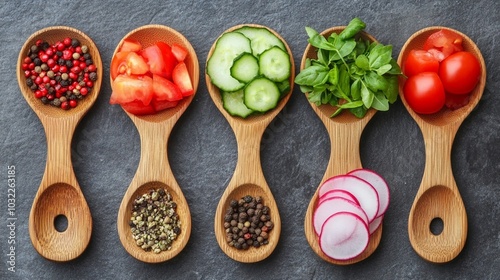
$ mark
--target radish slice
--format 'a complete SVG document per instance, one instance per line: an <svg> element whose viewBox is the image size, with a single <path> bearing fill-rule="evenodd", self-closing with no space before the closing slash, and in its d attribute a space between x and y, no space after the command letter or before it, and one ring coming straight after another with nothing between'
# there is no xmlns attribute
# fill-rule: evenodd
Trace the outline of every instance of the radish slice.
<svg viewBox="0 0 500 280"><path fill-rule="evenodd" d="M320 203L325 200L332 197L339 197L347 199L353 202L358 205L359 205L359 201L350 193L344 190L331 190L327 192L323 195L324 196L319 197L319 202L317 203Z"/></svg>
<svg viewBox="0 0 500 280"><path fill-rule="evenodd" d="M383 215L376 218L370 223L369 224L369 231L370 235L378 229L382 223L384 215L383 217Z"/></svg>
<svg viewBox="0 0 500 280"><path fill-rule="evenodd" d="M366 181L372 185L378 193L379 201L379 207L377 217L383 216L388 207L390 198L389 189L388 185L384 179L378 174L371 170L367 169L359 169L351 171L347 175L352 175L362 179Z"/></svg>
<svg viewBox="0 0 500 280"><path fill-rule="evenodd" d="M320 197L326 193L331 190L343 190L348 192L354 196L358 200L361 207L365 212L368 218L369 222L373 221L377 216L379 207L379 203L378 194L374 187L366 181L358 177L350 175L341 175L332 177L324 182L319 188L318 193Z"/></svg>
<svg viewBox="0 0 500 280"><path fill-rule="evenodd" d="M360 217L367 226L368 224L368 219L366 214L360 206L349 200L344 198L340 198L334 197L335 198L330 198L324 201L319 204L314 212L313 221L314 228L317 235L320 235L323 225L328 218L332 215L341 212L347 212L352 213Z"/></svg>
<svg viewBox="0 0 500 280"><path fill-rule="evenodd" d="M322 251L328 256L336 260L348 260L357 257L365 250L368 245L370 236L369 231L367 226L360 217L352 213L340 212L329 217L324 224L319 239L319 245Z"/></svg>

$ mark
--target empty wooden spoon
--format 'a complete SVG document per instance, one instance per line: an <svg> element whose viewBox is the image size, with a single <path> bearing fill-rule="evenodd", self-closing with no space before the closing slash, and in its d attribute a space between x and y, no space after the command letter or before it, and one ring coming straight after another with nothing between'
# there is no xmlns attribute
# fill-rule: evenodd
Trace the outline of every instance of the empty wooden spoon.
<svg viewBox="0 0 500 280"><path fill-rule="evenodd" d="M293 90L294 76L294 64L292 53L284 40L274 31L268 28L271 32L282 40L290 56L291 69L289 93L284 96L275 108L261 115L254 115L246 118L234 117L229 114L223 107L221 96L219 89L212 84L209 76L205 74L207 87L211 97L219 110L227 120L235 133L237 144L238 158L235 170L232 178L221 197L216 210L214 227L217 241L220 247L225 254L234 260L246 263L258 262L268 257L274 250L279 240L281 229L281 222L278 208L271 191L266 181L262 170L260 158L260 143L264 132L267 126L286 104L290 97ZM226 232L224 226L224 216L231 200L234 199L238 200L246 195L259 196L263 197L263 203L269 207L271 220L274 224L274 228L269 233L269 244L261 246L258 248L251 247L247 250L239 250L229 245L226 240ZM224 32L228 32L244 26L265 27L254 24L246 24L232 27ZM212 54L215 48L215 42L208 55L207 61Z"/></svg>
<svg viewBox="0 0 500 280"><path fill-rule="evenodd" d="M346 111L332 118L330 116L335 112L336 108L329 105L324 105L318 106L313 103L310 104L325 126L330 137L331 146L330 157L322 182L333 176L345 174L351 171L362 167L359 151L360 140L363 129L376 112L374 109L370 109L363 118L358 118L352 114ZM327 256L321 249L319 245L319 239L314 229L313 222L313 214L319 199L318 194L319 186L310 202L306 212L305 221L305 234L310 246L316 254L324 260L334 264L345 265L355 263L363 260L372 254L379 245L382 233L382 224L376 231L372 233L368 246L362 254L355 258L348 260L335 260ZM316 48L308 44L303 55L301 63L301 71L305 68L307 58L317 58L317 53ZM326 30L320 33L326 37L333 33L340 33L346 26L338 26ZM362 37L371 41L376 41L374 37L365 32L361 32Z"/></svg>
<svg viewBox="0 0 500 280"><path fill-rule="evenodd" d="M194 98L194 94L181 100L177 106L152 115L136 116L125 111L135 125L139 133L141 141L141 155L137 170L122 200L118 214L117 227L120 240L127 252L138 260L149 263L157 263L169 260L179 254L187 244L191 231L191 217L188 204L171 170L167 154L167 141L175 124ZM152 189L162 188L168 191L177 205L176 211L179 216L181 231L173 242L170 250L155 253L151 251L146 251L137 245L133 237L129 223L131 218L134 199ZM145 25L129 32L120 42L115 50L115 54L126 39L134 39L140 42L143 47L147 47L159 41L163 41L168 44L177 43L185 47L189 54L185 61L196 94L199 81L199 65L197 56L192 46L184 36L172 28L160 25Z"/></svg>
<svg viewBox="0 0 500 280"><path fill-rule="evenodd" d="M91 39L81 31L65 26L54 26L37 31L27 39L20 52L17 65L17 78L22 94L30 106L38 116L44 128L47 141L47 155L45 171L40 185L33 202L29 218L29 231L31 240L38 253L49 260L60 261L67 261L77 258L86 248L90 240L92 229L92 219L90 210L80 188L74 173L71 158L71 142L76 126L95 101L99 93L102 80L102 62L97 47ZM41 39L51 44L61 41L66 37L78 39L82 45L87 45L97 70L98 78L93 87L86 97L79 102L77 107L69 110L64 110L55 106L45 105L38 99L27 85L25 76L21 66L31 47L37 40ZM55 227L55 220L65 216L68 226L64 229Z"/></svg>
<svg viewBox="0 0 500 280"><path fill-rule="evenodd" d="M453 175L451 164L451 153L453 141L460 125L480 100L485 86L486 76L486 68L481 52L472 40L464 34L453 29L439 26L433 26L418 31L411 36L403 46L397 61L402 66L409 52L413 49L422 49L424 42L431 34L445 28L463 37L463 49L472 53L477 57L481 65L481 77L479 83L471 94L469 103L465 106L456 110L443 109L437 113L428 115L418 114L411 109L405 99L403 92L404 80L399 81L400 96L409 113L421 129L425 145L426 159L422 181L410 211L408 224L409 238L414 250L423 258L431 262L440 263L451 261L460 253L466 241L467 235L467 216L465 208ZM430 224L435 220L441 221L443 225L442 232L434 234L431 230Z"/></svg>

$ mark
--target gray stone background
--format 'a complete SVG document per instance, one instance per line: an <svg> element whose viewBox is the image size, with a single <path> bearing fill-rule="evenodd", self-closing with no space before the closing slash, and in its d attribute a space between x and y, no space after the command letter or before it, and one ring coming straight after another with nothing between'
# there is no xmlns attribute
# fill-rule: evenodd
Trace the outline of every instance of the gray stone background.
<svg viewBox="0 0 500 280"><path fill-rule="evenodd" d="M500 180L498 175L500 170L499 59L500 4L495 0L469 1L363 1L189 1L5 1L0 6L0 214L0 279L353 279L498 279L500 271ZM332 26L344 25L356 15L367 23L366 30L383 43L393 45L395 58L408 37L421 28L436 25L452 27L470 36L481 49L487 65L487 85L481 102L461 126L452 148L452 167L468 213L469 228L467 242L461 254L450 263L439 265L426 262L414 252L409 242L407 230L408 214L422 176L425 158L422 134L399 100L389 112L378 112L363 133L360 149L363 165L382 174L390 185L392 200L384 222L384 231L380 245L374 254L363 262L348 266L331 265L315 255L305 239L303 225L306 208L325 171L329 154L329 139L325 129L297 86L287 105L265 132L261 146L262 168L279 206L282 220L281 238L275 252L263 262L243 265L230 259L219 249L213 233L213 217L217 203L233 172L237 158L235 136L226 121L213 104L207 91L203 74L207 54L216 37L229 27L243 23L256 23L266 25L280 33L291 47L297 68L307 43L304 27L309 26L321 31ZM119 241L116 228L117 211L123 195L135 172L139 159L139 137L133 124L120 107L110 105L109 65L115 46L126 33L137 27L151 23L167 25L183 33L197 50L202 73L199 88L191 105L176 125L168 142L169 162L190 206L193 224L191 238L182 253L168 262L152 265L140 262L127 254ZM37 30L54 25L67 25L81 30L91 37L99 48L104 65L104 81L97 101L78 126L72 142L72 158L75 172L92 213L94 226L91 241L87 249L78 259L65 263L47 261L34 250L28 235L29 211L45 167L46 141L42 126L21 95L16 79L16 59L25 40ZM18 218L16 230L16 273L7 271L7 167L16 166L16 214Z"/></svg>

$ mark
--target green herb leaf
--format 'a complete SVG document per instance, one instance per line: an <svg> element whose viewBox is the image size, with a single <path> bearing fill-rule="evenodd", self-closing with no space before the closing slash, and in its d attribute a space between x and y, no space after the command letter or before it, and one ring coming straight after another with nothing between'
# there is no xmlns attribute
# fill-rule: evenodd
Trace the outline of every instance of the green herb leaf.
<svg viewBox="0 0 500 280"><path fill-rule="evenodd" d="M362 107L358 107L350 109L349 110L352 114L359 118L363 118L366 114L367 110L364 106L360 106Z"/></svg>
<svg viewBox="0 0 500 280"><path fill-rule="evenodd" d="M364 54L357 56L356 60L355 61L356 66L357 66L362 69L366 70L370 70L370 67L368 59Z"/></svg>
<svg viewBox="0 0 500 280"><path fill-rule="evenodd" d="M364 80L366 84L369 89L375 92L381 90L379 91L384 91L386 90L388 86L388 82L386 80L383 76L380 76L376 73L372 71L368 71L364 77Z"/></svg>
<svg viewBox="0 0 500 280"><path fill-rule="evenodd" d="M387 111L389 108L389 103L387 99L384 95L384 94L379 92L374 94L373 103L372 101L371 107L379 111Z"/></svg>
<svg viewBox="0 0 500 280"><path fill-rule="evenodd" d="M306 68L300 72L297 76L295 80L296 83L300 85L305 85L314 86L318 85L323 84L327 81L329 69L327 67L315 65L311 65L310 67Z"/></svg>
<svg viewBox="0 0 500 280"><path fill-rule="evenodd" d="M385 78L388 83L388 86L386 90L385 91L385 95L388 100L391 104L395 102L397 99L399 92L399 84L398 77L393 75L389 76L386 75Z"/></svg>
<svg viewBox="0 0 500 280"><path fill-rule="evenodd" d="M351 82L349 73L346 66L343 63L339 68L339 83L338 87L339 89L345 97L344 97L346 100L350 100L349 96L351 95L351 89L350 84Z"/></svg>
<svg viewBox="0 0 500 280"><path fill-rule="evenodd" d="M374 48L375 49L371 50L369 55L368 56L370 67L373 69L377 69L382 66L386 64L389 64L392 58L392 47L391 45L387 45L385 46L381 44L377 44Z"/></svg>
<svg viewBox="0 0 500 280"><path fill-rule="evenodd" d="M366 24L358 18L356 17L351 20L346 28L340 33L340 37L343 39L348 39L353 37L366 27Z"/></svg>
<svg viewBox="0 0 500 280"><path fill-rule="evenodd" d="M374 96L373 92L371 92L369 88L364 84L366 83L361 82L361 98L365 107L370 108L373 102Z"/></svg>
<svg viewBox="0 0 500 280"><path fill-rule="evenodd" d="M364 105L362 101L360 100L358 101L354 101L345 103L340 105L339 107L344 109L348 109L360 107Z"/></svg>
<svg viewBox="0 0 500 280"><path fill-rule="evenodd" d="M329 77L328 82L333 85L338 85L339 81L339 70L336 64L334 64L333 68L330 69L329 73Z"/></svg>
<svg viewBox="0 0 500 280"><path fill-rule="evenodd" d="M352 53L356 46L356 42L354 39L350 39L344 40L342 38L338 37L335 41L334 45L334 51L330 57L330 61L333 61L338 60Z"/></svg>
<svg viewBox="0 0 500 280"><path fill-rule="evenodd" d="M351 85L351 95L353 100L360 100L361 98L361 83L359 79L356 79Z"/></svg>

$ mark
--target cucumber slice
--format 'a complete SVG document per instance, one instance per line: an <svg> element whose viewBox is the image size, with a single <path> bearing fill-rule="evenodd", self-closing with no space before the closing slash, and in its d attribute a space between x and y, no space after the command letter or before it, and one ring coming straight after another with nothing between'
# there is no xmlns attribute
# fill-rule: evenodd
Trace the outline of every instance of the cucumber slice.
<svg viewBox="0 0 500 280"><path fill-rule="evenodd" d="M254 112L254 111L250 109L245 105L243 100L244 94L243 90L232 92L221 92L222 102L223 102L223 106L228 113L234 116L239 116L245 118Z"/></svg>
<svg viewBox="0 0 500 280"><path fill-rule="evenodd" d="M250 53L243 53L235 59L233 64L230 70L231 76L241 82L247 83L254 79L259 73L259 63L256 57L255 57Z"/></svg>
<svg viewBox="0 0 500 280"><path fill-rule="evenodd" d="M275 46L267 50L262 53L259 58L260 74L275 82L282 82L290 77L290 71L291 67L290 58L289 54L285 51L278 47Z"/></svg>
<svg viewBox="0 0 500 280"><path fill-rule="evenodd" d="M265 112L271 109L275 108L280 98L280 92L278 86L272 81L264 77L258 77L250 82L244 89L244 104L250 109L260 112Z"/></svg>
<svg viewBox="0 0 500 280"><path fill-rule="evenodd" d="M252 51L249 39L240 33L236 32L226 32L217 41L213 52L210 58L208 59L206 69L207 73L210 78L212 83L220 89L224 91L236 91L244 87L245 84L237 80L231 76L230 69L233 64L235 58L243 53Z"/></svg>
<svg viewBox="0 0 500 280"><path fill-rule="evenodd" d="M240 33L244 35L251 40L251 44L252 50L253 55L257 57L263 52L268 49L274 46L277 46L283 50L287 50L284 44L279 38L266 28L260 27L244 26L235 30L235 31Z"/></svg>

